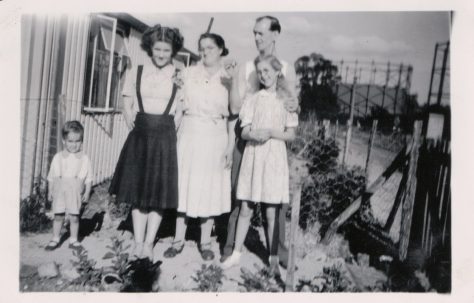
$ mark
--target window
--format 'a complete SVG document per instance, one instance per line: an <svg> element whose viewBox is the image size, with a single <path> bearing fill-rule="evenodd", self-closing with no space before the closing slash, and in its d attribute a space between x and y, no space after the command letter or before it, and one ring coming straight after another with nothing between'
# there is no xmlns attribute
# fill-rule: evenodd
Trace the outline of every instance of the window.
<svg viewBox="0 0 474 303"><path fill-rule="evenodd" d="M88 48L86 74L86 78L84 90L83 109L87 112L112 112L118 109L120 94L125 76L125 72L130 61L130 58L126 42L125 31L118 27L116 19L102 15L92 15L88 44Z"/></svg>

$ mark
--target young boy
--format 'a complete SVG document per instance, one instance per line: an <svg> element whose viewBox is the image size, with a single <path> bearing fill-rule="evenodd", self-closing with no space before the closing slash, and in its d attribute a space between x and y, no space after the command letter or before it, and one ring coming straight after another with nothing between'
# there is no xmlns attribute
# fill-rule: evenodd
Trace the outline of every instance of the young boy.
<svg viewBox="0 0 474 303"><path fill-rule="evenodd" d="M67 121L62 129L62 139L64 150L56 154L53 158L48 176L48 180L49 190L48 199L52 201L52 209L54 214L53 231L53 238L44 249L51 251L59 247L60 243L60 233L66 214L69 214L70 226L69 248L78 249L82 247L78 241L79 219L79 214L81 207L81 203L88 202L90 196L92 180L92 169L90 160L82 151L82 146L84 133L84 129L80 122L76 121Z"/></svg>

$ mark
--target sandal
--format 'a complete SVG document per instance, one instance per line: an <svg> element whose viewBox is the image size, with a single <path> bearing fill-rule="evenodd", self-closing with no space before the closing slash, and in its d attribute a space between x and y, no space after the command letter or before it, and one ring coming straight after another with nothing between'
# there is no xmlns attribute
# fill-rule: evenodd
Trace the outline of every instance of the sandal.
<svg viewBox="0 0 474 303"><path fill-rule="evenodd" d="M83 249L83 246L79 243L81 242L76 241L68 244L70 245L68 246L70 249L79 250Z"/></svg>
<svg viewBox="0 0 474 303"><path fill-rule="evenodd" d="M50 241L45 248L46 251L52 251L58 248L60 245L59 241L55 240L50 240Z"/></svg>
<svg viewBox="0 0 474 303"><path fill-rule="evenodd" d="M185 243L183 242L185 241L173 241L171 247L169 247L164 253L164 257L167 258L173 258L177 255L181 253L184 248ZM179 246L176 246L177 243L180 243L181 242L183 243Z"/></svg>
<svg viewBox="0 0 474 303"><path fill-rule="evenodd" d="M199 244L198 248L202 258L206 261L209 261L214 259L214 253L211 249L211 242L203 244ZM202 248L205 247L207 248Z"/></svg>

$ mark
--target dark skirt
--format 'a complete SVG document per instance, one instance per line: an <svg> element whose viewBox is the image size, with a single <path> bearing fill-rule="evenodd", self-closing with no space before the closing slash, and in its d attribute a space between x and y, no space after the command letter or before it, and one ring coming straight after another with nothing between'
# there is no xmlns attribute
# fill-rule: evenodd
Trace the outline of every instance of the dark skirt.
<svg viewBox="0 0 474 303"><path fill-rule="evenodd" d="M175 123L172 115L154 115L139 112L136 117L134 129L130 132L123 146L109 190L109 194L116 195L116 202L132 204L132 208L136 208L146 211L166 209L176 209L178 204L178 183L176 139Z"/></svg>

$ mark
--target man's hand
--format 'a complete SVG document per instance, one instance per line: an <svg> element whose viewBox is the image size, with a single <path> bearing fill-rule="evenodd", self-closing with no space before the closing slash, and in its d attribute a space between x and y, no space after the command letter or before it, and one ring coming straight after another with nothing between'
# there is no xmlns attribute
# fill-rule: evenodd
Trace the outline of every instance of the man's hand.
<svg viewBox="0 0 474 303"><path fill-rule="evenodd" d="M289 112L295 112L297 111L299 107L299 103L297 98L295 97L289 97L284 100L284 105L285 109Z"/></svg>

